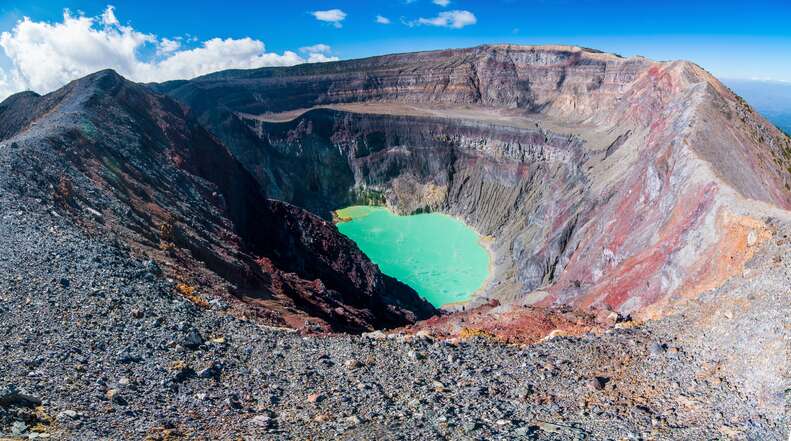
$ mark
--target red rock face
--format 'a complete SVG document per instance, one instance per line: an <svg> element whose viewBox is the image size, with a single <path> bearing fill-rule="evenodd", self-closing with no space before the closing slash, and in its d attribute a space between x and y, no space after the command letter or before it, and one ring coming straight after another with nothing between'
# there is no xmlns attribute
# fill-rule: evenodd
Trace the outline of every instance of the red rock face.
<svg viewBox="0 0 791 441"><path fill-rule="evenodd" d="M735 214L743 211L741 197L754 198L785 208L789 208L788 174L769 159L784 141L781 134L722 88L717 81L695 66L685 64L650 67L632 86L633 92L625 99L637 123L648 123L645 145L633 147L633 158L628 169L614 180L608 202L597 208L589 223L582 228L580 241L560 279L548 289L551 294L540 303L567 302L585 307L602 304L626 312L640 311L651 306L652 314L657 314L659 305L685 298L693 298L700 292L717 287L739 272L754 251L753 247L767 238L767 227L757 219L761 211L743 218ZM756 127L753 139L745 143L749 127ZM702 133L726 133L709 138ZM745 246L747 236L755 237L750 245Z"/></svg>
<svg viewBox="0 0 791 441"><path fill-rule="evenodd" d="M426 332L435 338L454 339L462 340L474 337L481 337L510 344L533 344L548 338L581 335L587 333L598 333L615 324L618 315L609 317L607 313L595 314L566 306L548 308L524 306L517 307L501 305L496 301L491 301L484 304L442 316L437 316L400 330L407 334L416 334L420 332Z"/></svg>
<svg viewBox="0 0 791 441"><path fill-rule="evenodd" d="M478 48L396 55L318 65L213 74L167 91L193 109L218 137L231 141L245 136L249 143L232 150L265 187L278 189L283 198L322 214L329 208L353 202L361 192L376 192L398 211L440 210L462 217L484 234L494 236L497 265L494 281L485 294L507 303L565 304L588 308L610 308L626 313L661 314L662 307L720 285L738 272L770 233L762 220L765 216L787 217L791 202L791 141L709 74L690 62L657 63L643 58L625 58L572 47L483 46ZM318 204L279 161L298 165L301 175L310 175L325 205ZM267 121L265 115L320 105L334 107ZM216 117L216 107L227 107L226 120ZM227 121L244 121L231 131Z"/></svg>

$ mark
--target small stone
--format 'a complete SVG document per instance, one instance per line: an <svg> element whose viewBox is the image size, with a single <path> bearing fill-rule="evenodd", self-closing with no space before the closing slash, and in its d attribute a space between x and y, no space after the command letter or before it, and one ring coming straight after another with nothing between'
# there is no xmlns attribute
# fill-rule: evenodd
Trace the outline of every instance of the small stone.
<svg viewBox="0 0 791 441"><path fill-rule="evenodd" d="M196 349L204 343L204 339L200 334L195 328L191 328L187 333L183 341L183 346L189 349Z"/></svg>
<svg viewBox="0 0 791 441"><path fill-rule="evenodd" d="M323 422L328 422L332 419L331 418L329 415L325 414L320 414L315 417L314 416L314 421L325 423Z"/></svg>
<svg viewBox="0 0 791 441"><path fill-rule="evenodd" d="M512 422L511 420L503 419L499 419L494 423L498 426L506 426L512 424Z"/></svg>
<svg viewBox="0 0 791 441"><path fill-rule="evenodd" d="M357 425L361 423L363 421L358 416L354 415L353 415L346 418L347 423L348 423L352 425Z"/></svg>
<svg viewBox="0 0 791 441"><path fill-rule="evenodd" d="M142 361L142 357L132 352L128 349L123 349L119 354L117 359L119 363L125 364L132 363L136 363Z"/></svg>
<svg viewBox="0 0 791 441"><path fill-rule="evenodd" d="M73 410L65 410L61 412L57 415L57 419L62 420L67 420L76 419L78 416L77 412Z"/></svg>
<svg viewBox="0 0 791 441"><path fill-rule="evenodd" d="M212 299L208 302L211 307L215 309L223 310L227 310L230 306L228 303L222 300L218 299L214 298L216 299Z"/></svg>
<svg viewBox="0 0 791 441"><path fill-rule="evenodd" d="M127 401L122 397L117 389L109 389L106 393L106 395L107 399L111 401L112 403L120 405L126 405Z"/></svg>
<svg viewBox="0 0 791 441"><path fill-rule="evenodd" d="M438 392L442 392L446 391L446 389L445 385L441 382L437 381L433 381L432 384L434 391Z"/></svg>
<svg viewBox="0 0 791 441"><path fill-rule="evenodd" d="M591 378L588 382L588 387L594 390L600 390L604 389L605 385L609 382L609 378L605 377L598 376Z"/></svg>
<svg viewBox="0 0 791 441"><path fill-rule="evenodd" d="M158 264L153 260L147 260L144 262L144 266L147 271L152 274L158 275L162 273L162 271Z"/></svg>
<svg viewBox="0 0 791 441"><path fill-rule="evenodd" d="M96 220L99 221L103 220L103 216L102 213L95 209L85 206L87 207L84 207L85 211Z"/></svg>
<svg viewBox="0 0 791 441"><path fill-rule="evenodd" d="M143 311L138 308L133 308L131 312L132 317L136 319L140 319L143 318Z"/></svg>
<svg viewBox="0 0 791 441"><path fill-rule="evenodd" d="M319 393L313 393L308 395L307 400L308 403L318 403L324 400L325 399L324 395L323 395Z"/></svg>
<svg viewBox="0 0 791 441"><path fill-rule="evenodd" d="M211 367L207 367L197 371L197 375L199 378L206 379L214 377L215 373L213 368Z"/></svg>
<svg viewBox="0 0 791 441"><path fill-rule="evenodd" d="M478 426L477 422L473 421L469 421L463 423L462 427L465 432L470 432L475 431L478 427Z"/></svg>
<svg viewBox="0 0 791 441"><path fill-rule="evenodd" d="M240 402L238 397L234 394L232 394L232 395L224 400L225 404L231 409L236 410L238 410L242 408L242 404Z"/></svg>
<svg viewBox="0 0 791 441"><path fill-rule="evenodd" d="M183 365L175 369L172 374L172 380L176 383L181 383L187 380L195 375L195 373L193 369L185 365Z"/></svg>
<svg viewBox="0 0 791 441"><path fill-rule="evenodd" d="M126 386L130 384L130 379L126 377L123 377L118 380L118 384L124 386Z"/></svg>
<svg viewBox="0 0 791 441"><path fill-rule="evenodd" d="M15 421L11 426L11 434L15 436L19 436L26 432L28 428L28 427L24 422L20 421Z"/></svg>
<svg viewBox="0 0 791 441"><path fill-rule="evenodd" d="M362 336L366 338L373 339L377 339L377 340L386 338L386 334L385 334L381 331L377 330L372 332L363 333Z"/></svg>
<svg viewBox="0 0 791 441"><path fill-rule="evenodd" d="M747 237L747 243L748 247L751 247L755 245L758 239L758 236L755 230L750 230Z"/></svg>
<svg viewBox="0 0 791 441"><path fill-rule="evenodd" d="M528 426L520 426L514 430L514 434L517 436L523 437L528 435L532 429Z"/></svg>
<svg viewBox="0 0 791 441"><path fill-rule="evenodd" d="M407 354L408 357L413 360L420 360L425 359L425 355L419 352L413 350L409 350Z"/></svg>
<svg viewBox="0 0 791 441"><path fill-rule="evenodd" d="M362 367L362 363L359 361L355 359L349 359L344 362L344 366L348 369L353 370Z"/></svg>
<svg viewBox="0 0 791 441"><path fill-rule="evenodd" d="M652 342L650 346L649 347L649 352L653 355L659 355L665 352L667 347L663 344L661 344L657 342Z"/></svg>
<svg viewBox="0 0 791 441"><path fill-rule="evenodd" d="M433 338L429 331L425 330L420 330L422 331L418 331L415 335L416 338L425 340L429 341L434 339Z"/></svg>
<svg viewBox="0 0 791 441"><path fill-rule="evenodd" d="M270 417L266 415L258 415L248 420L248 423L257 427L264 428L270 428L272 424L272 421Z"/></svg>
<svg viewBox="0 0 791 441"><path fill-rule="evenodd" d="M68 288L70 285L70 280L67 278L60 278L59 282L62 287L64 288Z"/></svg>

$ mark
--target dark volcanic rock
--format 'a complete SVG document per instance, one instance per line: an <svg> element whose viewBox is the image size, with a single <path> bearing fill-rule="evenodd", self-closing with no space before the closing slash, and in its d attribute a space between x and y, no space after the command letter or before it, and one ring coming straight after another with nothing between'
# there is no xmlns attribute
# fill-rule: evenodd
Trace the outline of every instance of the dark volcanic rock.
<svg viewBox="0 0 791 441"><path fill-rule="evenodd" d="M147 88L128 82L111 71L104 71L75 82L48 96L14 96L0 110L0 120L6 121L6 136L23 147L13 152L18 182L7 190L52 201L63 214L82 224L88 231L119 238L135 253L158 262L168 276L179 281L178 292L201 305L207 303L206 292L223 293L253 300L267 311L261 317L273 323L296 325L298 316L319 318L328 329L358 331L403 325L434 314L434 309L403 284L383 276L358 249L332 226L299 209L268 200L259 185L213 136L185 114L182 108L170 99L151 93ZM19 133L24 118L18 115L43 116ZM85 210L101 213L102 222L81 215ZM68 279L62 278L61 287L69 288ZM343 307L343 315L332 312ZM318 249L325 254L317 258Z"/></svg>

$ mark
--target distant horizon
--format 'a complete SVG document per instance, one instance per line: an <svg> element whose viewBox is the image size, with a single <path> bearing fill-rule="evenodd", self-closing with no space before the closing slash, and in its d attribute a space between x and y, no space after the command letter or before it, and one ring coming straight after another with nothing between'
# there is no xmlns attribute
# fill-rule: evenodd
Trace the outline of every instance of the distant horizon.
<svg viewBox="0 0 791 441"><path fill-rule="evenodd" d="M643 56L657 61L688 60L700 65L720 79L750 79L791 83L791 5L783 1L758 0L747 5L734 0L692 2L672 0L659 4L637 4L623 0L543 0L537 3L517 0L470 1L466 0L398 0L365 3L345 0L318 3L305 0L267 4L251 4L229 1L220 8L210 2L131 0L42 0L35 2L4 3L0 8L0 98L26 89L45 94L74 79L107 67L136 82L156 82L191 78L215 71L361 58L392 53L471 47L486 44L574 45L626 56Z"/></svg>

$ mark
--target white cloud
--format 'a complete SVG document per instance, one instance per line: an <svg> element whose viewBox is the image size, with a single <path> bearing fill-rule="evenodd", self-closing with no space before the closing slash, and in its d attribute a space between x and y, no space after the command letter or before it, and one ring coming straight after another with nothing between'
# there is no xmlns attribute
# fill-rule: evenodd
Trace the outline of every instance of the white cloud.
<svg viewBox="0 0 791 441"><path fill-rule="evenodd" d="M431 18L419 18L415 21L407 22L408 26L425 25L458 29L477 23L477 19L473 13L465 10L452 10L452 11L439 12L438 16Z"/></svg>
<svg viewBox="0 0 791 441"><path fill-rule="evenodd" d="M440 6L445 7L446 7L450 4L450 0L433 0L433 3Z"/></svg>
<svg viewBox="0 0 791 441"><path fill-rule="evenodd" d="M317 20L326 22L331 23L337 28L341 28L342 26L341 22L346 18L347 14L343 11L339 9L332 9L328 10L314 11L311 13Z"/></svg>
<svg viewBox="0 0 791 441"><path fill-rule="evenodd" d="M312 63L338 61L340 57L334 56L328 56L322 53L309 53L308 56L307 62Z"/></svg>
<svg viewBox="0 0 791 441"><path fill-rule="evenodd" d="M377 15L375 18L375 22L381 24L389 24L392 22L388 18L381 15Z"/></svg>
<svg viewBox="0 0 791 441"><path fill-rule="evenodd" d="M102 20L103 24L107 26L118 25L120 24L115 15L114 10L115 10L114 6L107 6L105 10L102 15Z"/></svg>
<svg viewBox="0 0 791 441"><path fill-rule="evenodd" d="M175 52L161 60L148 63L140 62L136 65L137 71L127 74L119 70L121 74L138 81L163 81L167 79L191 78L208 73L231 68L252 68L266 66L282 66L303 63L304 59L294 52L286 51L280 54L266 52L263 42L249 38L233 39L214 38L202 43L200 47Z"/></svg>
<svg viewBox="0 0 791 441"><path fill-rule="evenodd" d="M317 62L321 62L336 61L340 58L333 56L327 56L331 49L329 45L319 43L311 46L300 47L300 52L307 54L308 58L307 61L312 63Z"/></svg>
<svg viewBox="0 0 791 441"><path fill-rule="evenodd" d="M174 39L163 38L157 42L157 54L162 55L174 52L181 48L181 43L178 38Z"/></svg>
<svg viewBox="0 0 791 441"><path fill-rule="evenodd" d="M111 68L133 81L146 82L157 82L175 79L187 79L223 69L292 65L307 62L333 61L338 58L329 56L330 46L319 45L303 48L303 57L291 50L280 53L267 52L263 42L251 38L229 39L214 38L200 43L192 37L168 39L137 31L131 26L121 25L115 14L114 8L110 6L98 17L75 16L65 10L62 22L37 22L25 17L9 31L0 34L0 46L12 64L8 70L0 69L0 99L23 90L33 90L40 93L50 92L75 79L105 68ZM155 48L155 54L145 58L140 53L153 53L145 48ZM192 47L185 48L184 43Z"/></svg>
<svg viewBox="0 0 791 441"><path fill-rule="evenodd" d="M307 53L328 53L332 48L328 45L319 43L311 46L300 47L300 52Z"/></svg>

